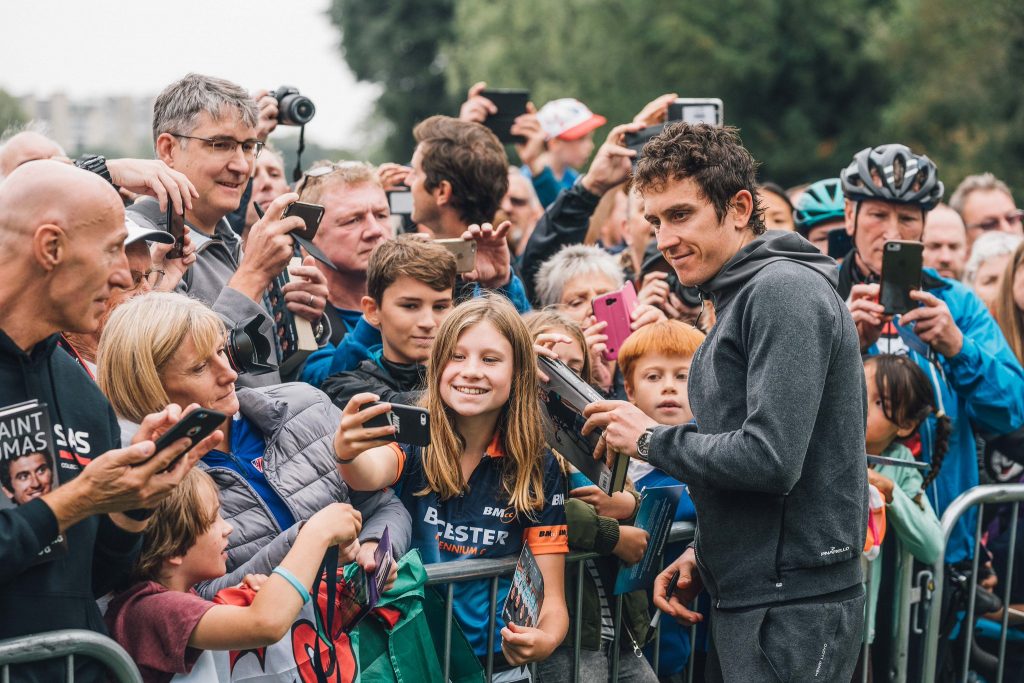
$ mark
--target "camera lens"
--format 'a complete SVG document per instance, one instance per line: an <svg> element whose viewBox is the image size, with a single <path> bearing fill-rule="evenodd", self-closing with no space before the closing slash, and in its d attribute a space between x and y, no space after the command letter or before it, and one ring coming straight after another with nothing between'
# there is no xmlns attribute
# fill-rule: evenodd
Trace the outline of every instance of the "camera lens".
<svg viewBox="0 0 1024 683"><path fill-rule="evenodd" d="M262 324L267 318L261 314L257 314L229 331L225 351L230 366L239 374L264 374L274 369L267 362L271 352L270 343L259 331Z"/></svg>
<svg viewBox="0 0 1024 683"><path fill-rule="evenodd" d="M299 93L297 88L290 86L282 86L270 94L278 100L278 120L281 125L289 125L298 126L306 124L314 117L316 110L315 106L311 99Z"/></svg>

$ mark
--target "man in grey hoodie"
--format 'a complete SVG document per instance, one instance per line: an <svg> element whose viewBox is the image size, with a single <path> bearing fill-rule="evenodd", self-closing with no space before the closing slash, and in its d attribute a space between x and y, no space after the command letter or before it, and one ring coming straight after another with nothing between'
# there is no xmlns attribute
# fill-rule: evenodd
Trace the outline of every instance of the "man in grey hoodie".
<svg viewBox="0 0 1024 683"><path fill-rule="evenodd" d="M865 452L866 393L857 332L843 300L838 295L835 263L795 233L766 233L757 197L754 161L733 129L680 123L671 125L645 146L633 177L662 252L684 285L695 285L714 302L717 320L692 362L688 392L696 423L673 427L659 426L633 405L609 400L588 406L586 431L604 428L598 455L609 449L647 461L688 484L697 512L697 534L694 544L659 576L654 587L656 605L676 619L693 624L703 617L687 608L694 595L707 588L712 600L708 680L850 680L861 640L864 600L860 560L868 518Z"/></svg>

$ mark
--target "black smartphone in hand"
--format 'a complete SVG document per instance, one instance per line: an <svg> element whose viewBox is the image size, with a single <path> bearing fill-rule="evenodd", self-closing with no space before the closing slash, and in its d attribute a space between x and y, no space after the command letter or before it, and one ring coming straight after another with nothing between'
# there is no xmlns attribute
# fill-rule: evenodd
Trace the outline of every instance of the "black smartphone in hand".
<svg viewBox="0 0 1024 683"><path fill-rule="evenodd" d="M283 213L283 217L298 216L305 222L305 227L291 232L292 235L299 237L311 242L314 238L316 234L325 210L323 205L312 204L300 202L294 202L287 207Z"/></svg>
<svg viewBox="0 0 1024 683"><path fill-rule="evenodd" d="M921 289L923 261L923 244L919 242L894 240L886 242L883 247L882 268L879 301L882 305L886 315L903 314L917 307L919 303L910 297L910 291Z"/></svg>
<svg viewBox="0 0 1024 683"><path fill-rule="evenodd" d="M182 438L187 438L191 441L187 449L173 460L168 466L165 471L173 468L183 456L189 452L195 445L214 432L227 419L227 415L218 411L202 408L198 408L185 415L172 427L156 439L154 455L169 447Z"/></svg>
<svg viewBox="0 0 1024 683"><path fill-rule="evenodd" d="M363 424L363 428L370 428L392 426L396 427L396 433L383 439L418 446L428 446L430 442L430 430L429 411L424 408L399 404L391 404L391 411L370 419ZM372 402L365 405L361 410L380 404L380 402Z"/></svg>
<svg viewBox="0 0 1024 683"><path fill-rule="evenodd" d="M174 237L174 243L165 258L172 259L179 259L183 257L184 241L184 230L185 224L183 214L179 214L174 208L170 198L167 199L166 218L167 231Z"/></svg>
<svg viewBox="0 0 1024 683"><path fill-rule="evenodd" d="M487 98L494 104L498 111L485 119L483 124L493 132L503 144L518 143L526 142L522 136L512 135L511 128L517 117L527 112L527 104L529 100L529 91L514 89L489 89L479 92L481 96Z"/></svg>

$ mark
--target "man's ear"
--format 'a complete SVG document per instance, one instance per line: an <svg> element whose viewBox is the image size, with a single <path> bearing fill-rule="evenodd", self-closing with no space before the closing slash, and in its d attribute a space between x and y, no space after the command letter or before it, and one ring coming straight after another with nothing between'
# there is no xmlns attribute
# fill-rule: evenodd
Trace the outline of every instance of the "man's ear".
<svg viewBox="0 0 1024 683"><path fill-rule="evenodd" d="M854 235L855 227L855 218L857 202L848 199L844 199L844 213L845 229L848 235L852 237Z"/></svg>
<svg viewBox="0 0 1024 683"><path fill-rule="evenodd" d="M442 180L434 189L432 193L438 206L445 206L450 204L452 196L452 187L450 182L446 180Z"/></svg>
<svg viewBox="0 0 1024 683"><path fill-rule="evenodd" d="M64 261L67 255L68 239L63 229L53 224L44 224L36 229L32 239L32 250L35 260L45 271L50 272Z"/></svg>
<svg viewBox="0 0 1024 683"><path fill-rule="evenodd" d="M375 327L379 328L380 323L379 312L379 308L376 301L371 296L363 296L360 302L363 315L369 323Z"/></svg>
<svg viewBox="0 0 1024 683"><path fill-rule="evenodd" d="M164 162L167 166L174 168L174 158L176 154L180 149L177 139L169 133L160 133L155 142L155 149L157 158Z"/></svg>
<svg viewBox="0 0 1024 683"><path fill-rule="evenodd" d="M752 194L747 189L742 189L735 194L732 200L730 211L731 211L735 222L734 224L737 230L741 230L750 227L750 223L754 212L754 202Z"/></svg>

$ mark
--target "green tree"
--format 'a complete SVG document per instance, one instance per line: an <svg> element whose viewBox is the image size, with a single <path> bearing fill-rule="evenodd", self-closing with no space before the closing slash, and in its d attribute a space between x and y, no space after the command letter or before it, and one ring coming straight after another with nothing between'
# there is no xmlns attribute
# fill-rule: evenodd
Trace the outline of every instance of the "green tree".
<svg viewBox="0 0 1024 683"><path fill-rule="evenodd" d="M4 90L0 88L0 133L14 126L22 125L28 120L18 100L13 96Z"/></svg>
<svg viewBox="0 0 1024 683"><path fill-rule="evenodd" d="M1024 192L1024 169L1018 161L1024 157L1024 94L1019 85L1024 66L1024 5L1017 0L979 0L968 4L952 0L899 0L890 23L876 31L872 45L879 59L900 75L892 100L883 112L883 129L890 139L898 140L928 154L938 166L949 195L964 176L989 170L1010 184L1019 194Z"/></svg>
<svg viewBox="0 0 1024 683"><path fill-rule="evenodd" d="M375 0L331 0L330 19L341 30L343 54L358 79L382 84L383 90L376 104L376 117L387 129L382 151L374 155L380 160L402 161L410 159L414 146L411 129L420 120L436 113L451 113L458 104L446 95L444 63L439 54L439 45L450 37L454 9L452 0L392 0L386 3Z"/></svg>
<svg viewBox="0 0 1024 683"><path fill-rule="evenodd" d="M885 10L887 2L850 0L817 3L806 0L721 0L711 3L688 0L562 0L557 4L539 0L520 0L514 3L491 3L484 0L458 0L454 32L443 51L449 66L449 91L461 97L468 85L481 79L496 87L528 87L538 106L553 97L575 96L613 122L628 121L647 100L671 90L683 96L723 98L727 123L740 127L746 144L764 165L762 176L790 185L835 174L877 129L881 108L891 87L886 72L864 48L872 18Z"/></svg>

